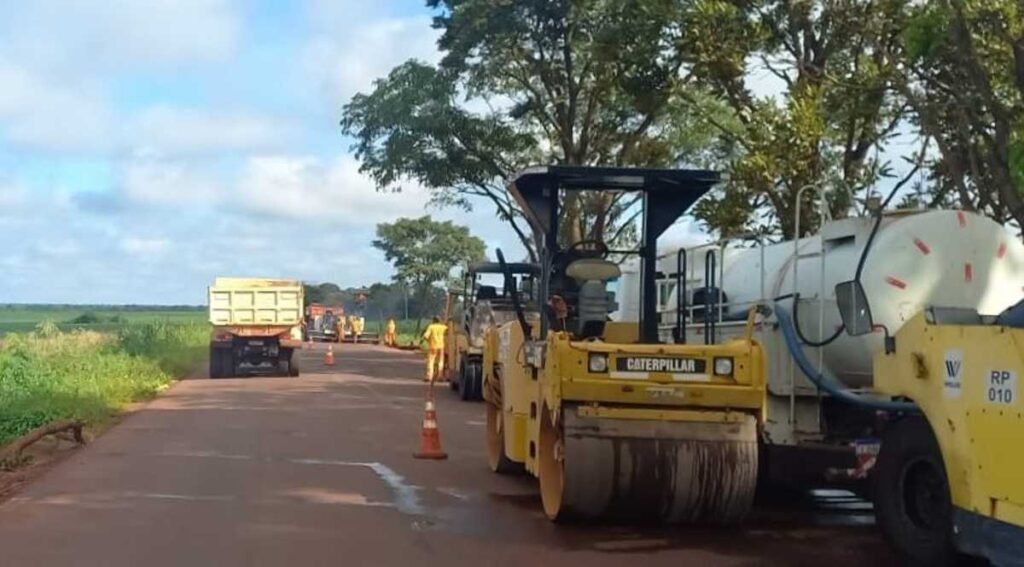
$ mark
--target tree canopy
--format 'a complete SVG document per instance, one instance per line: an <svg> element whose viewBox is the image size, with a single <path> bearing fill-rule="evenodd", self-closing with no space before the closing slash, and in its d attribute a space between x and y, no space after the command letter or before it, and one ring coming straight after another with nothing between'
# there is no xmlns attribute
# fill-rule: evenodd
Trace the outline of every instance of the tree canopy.
<svg viewBox="0 0 1024 567"><path fill-rule="evenodd" d="M398 66L368 94L357 94L344 108L342 131L355 137L355 154L382 190L398 190L403 180L416 181L431 190L435 203L469 207L469 197L481 197L493 203L500 218L506 220L532 255L536 247L522 215L505 189L513 173L529 165L546 164L663 166L699 159L714 140L705 129L706 139L696 142L699 129L684 138L673 125L691 118L683 91L693 90L688 77L680 73L681 60L673 47L681 33L670 15L672 2L643 0L524 0L510 3L485 0L429 0L428 5L440 11L433 24L443 32L438 44L445 57L437 67L412 60ZM588 238L628 238L635 202L610 195L587 195L568 198L563 206L567 242Z"/></svg>
<svg viewBox="0 0 1024 567"><path fill-rule="evenodd" d="M437 205L469 207L475 198L487 199L532 254L536 247L524 218L504 188L515 171L533 164L612 165L659 167L699 166L725 170L725 182L695 206L693 213L709 230L724 236L751 235L790 238L816 230L822 188L832 217L860 208L868 192L902 186L926 168L929 177L905 205L956 206L978 210L1001 222L1024 222L1024 9L1019 0L800 0L518 0L430 0L442 58L436 66L413 60L401 64L343 107L342 131L354 137L356 155L381 190L397 191L405 181L428 187ZM563 198L563 239L599 238L620 245L634 236L635 202L610 193ZM797 193L810 185L820 190L805 193L798 232L795 211Z"/></svg>
<svg viewBox="0 0 1024 567"><path fill-rule="evenodd" d="M426 299L436 284L446 282L453 269L458 266L484 259L486 250L484 242L471 234L466 227L458 226L449 221L435 221L429 215L418 218L402 218L392 223L382 223L377 226L377 237L373 242L373 246L384 252L386 258L395 268L394 280L408 287L424 309L429 303ZM427 314L422 311L416 314L421 317Z"/></svg>
<svg viewBox="0 0 1024 567"><path fill-rule="evenodd" d="M940 156L935 164L927 206L957 206L980 211L1001 222L1013 221L1024 227L1024 36L1024 5L1014 0L939 0L913 7L905 34L908 54L908 78L905 92L916 113L917 121L922 131L935 140Z"/></svg>

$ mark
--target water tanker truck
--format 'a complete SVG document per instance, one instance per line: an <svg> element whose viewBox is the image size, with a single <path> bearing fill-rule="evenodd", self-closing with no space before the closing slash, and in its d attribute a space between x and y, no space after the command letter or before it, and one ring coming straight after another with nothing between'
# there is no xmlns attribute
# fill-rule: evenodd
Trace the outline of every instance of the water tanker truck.
<svg viewBox="0 0 1024 567"><path fill-rule="evenodd" d="M228 278L220 277L208 288L209 320L212 326L210 348L210 378L227 378L249 373L274 371L293 376L299 376L299 352L302 344L303 302L303 286L298 280L255 278Z"/></svg>
<svg viewBox="0 0 1024 567"><path fill-rule="evenodd" d="M758 311L753 336L764 352L765 409L759 433L764 479L807 487L850 482L872 495L882 529L908 563L938 565L950 559L955 539L959 548L1003 558L1012 555L997 534L1021 534L996 521L996 501L1003 517L1024 525L1024 493L999 479L1024 477L1019 459L1004 459L982 479L980 467L991 465L991 445L1024 438L1020 402L1004 388L991 387L995 399L980 399L991 370L979 357L1004 361L1000 376L1009 376L1022 363L1009 326L995 318L1024 297L1024 244L994 220L961 210L893 211L825 222L817 234L791 242L742 248L727 242L670 251L659 258L661 337L664 342L719 344L744 335L751 307ZM637 317L641 301L631 290L640 276L638 266L627 266L621 282L623 307L616 316L626 320ZM919 456L932 449L939 473L928 476L924 460L892 462L915 450ZM972 421L971 413L1017 415L1015 420L1000 418L1000 430ZM979 399L950 403L962 379L978 382L963 388ZM866 314L871 324L851 330L842 316L852 320L854 313ZM991 507L974 506L982 489L991 497ZM972 436L987 443L967 443L964 432L971 426ZM966 506L953 514L949 486L954 486L952 503ZM969 360L974 374L960 378ZM964 469L980 469L965 476Z"/></svg>

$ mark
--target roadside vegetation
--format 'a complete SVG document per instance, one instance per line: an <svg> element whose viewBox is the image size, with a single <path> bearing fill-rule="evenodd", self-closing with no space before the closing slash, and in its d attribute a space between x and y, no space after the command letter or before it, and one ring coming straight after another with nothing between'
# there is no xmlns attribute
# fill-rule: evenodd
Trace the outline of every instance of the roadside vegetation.
<svg viewBox="0 0 1024 567"><path fill-rule="evenodd" d="M7 334L0 341L0 446L37 427L61 419L79 419L91 425L101 424L132 402L149 398L197 365L204 357L209 335L207 326L198 322L173 323L157 321L122 324L113 333L87 330L63 331L53 322L43 322L32 332Z"/></svg>
<svg viewBox="0 0 1024 567"><path fill-rule="evenodd" d="M205 307L187 306L121 306L25 305L0 304L0 336L10 333L30 333L43 322L51 322L63 331L86 330L105 332L114 332L128 324L155 322L178 323L201 323L206 320L207 314Z"/></svg>

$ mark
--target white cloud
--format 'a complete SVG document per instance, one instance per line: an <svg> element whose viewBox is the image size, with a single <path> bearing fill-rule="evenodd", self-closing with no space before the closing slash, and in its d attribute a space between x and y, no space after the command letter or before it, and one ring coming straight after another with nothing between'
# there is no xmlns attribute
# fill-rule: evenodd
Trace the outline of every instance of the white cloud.
<svg viewBox="0 0 1024 567"><path fill-rule="evenodd" d="M329 164L311 156L266 156L250 159L238 185L239 201L264 214L295 219L335 219L357 225L371 225L384 219L423 213L429 199L428 191L412 183L400 194L377 192L372 181L358 171L358 162L350 156L341 156Z"/></svg>
<svg viewBox="0 0 1024 567"><path fill-rule="evenodd" d="M95 151L107 147L109 143L112 112L102 91L90 82L79 82L50 80L0 57L0 131L8 140L27 147L59 150L76 149Z"/></svg>
<svg viewBox="0 0 1024 567"><path fill-rule="evenodd" d="M185 154L211 152L266 149L283 145L293 137L292 129L283 121L271 117L239 112L224 112L160 105L147 108L133 118L124 136L126 145L166 153Z"/></svg>
<svg viewBox="0 0 1024 567"><path fill-rule="evenodd" d="M130 254L136 256L148 256L154 254L160 253L168 249L171 243L167 238L124 237L120 242L121 249Z"/></svg>
<svg viewBox="0 0 1024 567"><path fill-rule="evenodd" d="M440 54L435 46L439 31L430 28L431 22L430 17L413 17L382 20L359 26L348 26L346 33L338 33L335 29L309 40L302 58L305 71L319 93L336 109L339 101L346 102L356 93L366 91L371 87L374 80L384 77L394 67L411 58L415 58L432 63L439 60Z"/></svg>
<svg viewBox="0 0 1024 567"><path fill-rule="evenodd" d="M5 182L0 178L0 218L4 217L4 212L8 210L17 208L25 204L28 199L28 191L24 186L11 182Z"/></svg>
<svg viewBox="0 0 1024 567"><path fill-rule="evenodd" d="M33 0L2 8L9 37L7 50L47 68L69 70L86 63L90 68L182 63L199 61L212 62L224 61L235 52L240 34L240 16L234 2L227 0L108 0L101 2L86 2L62 0Z"/></svg>
<svg viewBox="0 0 1024 567"><path fill-rule="evenodd" d="M144 204L188 206L198 204L213 204L224 198L225 187L217 183L211 175L204 175L194 162L182 161L162 158L159 154L142 153L123 164L120 176L120 192L131 201Z"/></svg>

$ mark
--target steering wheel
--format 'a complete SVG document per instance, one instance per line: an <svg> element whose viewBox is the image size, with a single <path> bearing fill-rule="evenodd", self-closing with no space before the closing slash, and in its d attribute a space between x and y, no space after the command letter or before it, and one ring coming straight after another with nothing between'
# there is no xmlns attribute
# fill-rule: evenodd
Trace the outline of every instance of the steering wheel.
<svg viewBox="0 0 1024 567"><path fill-rule="evenodd" d="M575 242L563 251L567 255L571 255L583 258L596 258L606 256L609 252L609 248L605 242L597 239L586 239Z"/></svg>

